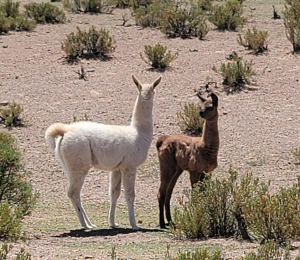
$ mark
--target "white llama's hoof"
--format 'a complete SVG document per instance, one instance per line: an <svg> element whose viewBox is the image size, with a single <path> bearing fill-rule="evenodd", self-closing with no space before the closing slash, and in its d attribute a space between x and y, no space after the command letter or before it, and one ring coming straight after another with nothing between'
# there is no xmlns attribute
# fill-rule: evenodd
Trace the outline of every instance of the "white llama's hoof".
<svg viewBox="0 0 300 260"><path fill-rule="evenodd" d="M137 227L139 226L135 226L131 228L134 230L141 230L143 228Z"/></svg>

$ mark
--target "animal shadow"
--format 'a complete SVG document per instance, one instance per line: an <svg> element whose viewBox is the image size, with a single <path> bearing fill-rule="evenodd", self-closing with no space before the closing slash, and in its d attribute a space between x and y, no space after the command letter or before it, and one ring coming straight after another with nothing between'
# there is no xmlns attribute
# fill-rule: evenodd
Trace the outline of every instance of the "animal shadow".
<svg viewBox="0 0 300 260"><path fill-rule="evenodd" d="M57 238L66 237L88 237L107 236L113 236L121 234L127 234L139 232L145 233L150 232L164 232L163 230L159 229L145 229L143 228L139 230L134 230L130 228L109 228L107 229L99 229L91 230L81 229L71 230L68 232L53 236L54 237L59 237Z"/></svg>

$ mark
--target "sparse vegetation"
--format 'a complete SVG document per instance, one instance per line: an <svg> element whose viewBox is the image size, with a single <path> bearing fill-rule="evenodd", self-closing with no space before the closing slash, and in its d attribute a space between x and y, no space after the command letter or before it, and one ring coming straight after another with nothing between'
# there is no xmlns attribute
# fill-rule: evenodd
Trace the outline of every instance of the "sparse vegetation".
<svg viewBox="0 0 300 260"><path fill-rule="evenodd" d="M283 247L281 247L276 243L272 240L268 240L265 244L260 245L260 246L257 251L259 251L256 253L252 251L245 256L238 259L240 260L268 260L272 259L277 260L291 260L290 254L289 251L289 246ZM295 259L299 260L299 256Z"/></svg>
<svg viewBox="0 0 300 260"><path fill-rule="evenodd" d="M112 1L108 0L62 0L64 8L72 12L96 13L111 13L113 10L115 4L113 0Z"/></svg>
<svg viewBox="0 0 300 260"><path fill-rule="evenodd" d="M168 0L163 2L159 1L155 1L149 5L140 7L135 10L135 18L137 25L144 27L159 27L161 31L169 37L180 37L182 38L197 37L202 40L208 32L209 28L206 20L207 20L205 12L209 7L210 1L206 1L202 0L181 3Z"/></svg>
<svg viewBox="0 0 300 260"><path fill-rule="evenodd" d="M6 33L12 30L17 31L32 31L36 26L36 22L29 19L24 15L19 13L19 2L14 2L10 0L5 0L2 2L0 2L0 34L5 33Z"/></svg>
<svg viewBox="0 0 300 260"><path fill-rule="evenodd" d="M257 30L257 28L255 27L253 27L252 32L249 28L246 32L243 38L242 38L241 34L238 34L238 38L237 39L239 44L249 49L253 50L255 54L261 53L267 50L268 50L268 44L267 40L268 36L269 36L268 31L261 30Z"/></svg>
<svg viewBox="0 0 300 260"><path fill-rule="evenodd" d="M300 18L299 20L300 14L300 1L296 0L285 0L285 11L283 12L284 16L284 23L286 35L287 39L292 43L293 47L293 52L296 53L300 51Z"/></svg>
<svg viewBox="0 0 300 260"><path fill-rule="evenodd" d="M30 18L33 19L39 24L52 23L50 24L59 23L64 23L66 19L66 17L64 11L59 9L57 6L50 4L52 3L47 3L41 2L43 3L31 3L24 5L25 10L25 14Z"/></svg>
<svg viewBox="0 0 300 260"><path fill-rule="evenodd" d="M108 58L108 55L114 51L116 47L116 43L113 37L110 36L108 30L101 28L99 31L94 25L87 31L82 31L78 26L76 34L73 32L68 35L66 39L62 42L61 46L62 50L66 53L69 59L75 59L79 57L87 58L89 57L93 57L97 58L104 59Z"/></svg>
<svg viewBox="0 0 300 260"><path fill-rule="evenodd" d="M198 102L197 104L193 103L186 103L188 104L181 105L181 109L182 110L177 113L177 117L179 121L179 126L181 130L182 131L187 134L192 135L200 135L202 132L204 121L204 120L200 115L200 105Z"/></svg>
<svg viewBox="0 0 300 260"><path fill-rule="evenodd" d="M161 18L160 25L161 31L169 37L179 37L183 38L196 37L203 39L208 32L209 28L206 22L206 14L202 7L197 4L202 2L200 1L195 3L191 2L187 5L182 4L182 5L179 4L175 5L173 4L166 8Z"/></svg>
<svg viewBox="0 0 300 260"><path fill-rule="evenodd" d="M243 26L245 19L243 16L243 9L242 5L240 1L229 1L222 5L217 5L213 6L211 15L208 18L210 22L216 26L218 30L225 31L223 30L235 31L239 28Z"/></svg>
<svg viewBox="0 0 300 260"><path fill-rule="evenodd" d="M179 53L173 54L172 55L170 50L167 51L167 47L164 46L158 43L153 46L149 45L146 45L144 51L146 58L144 57L142 53L140 53L141 58L148 64L152 66L153 68L158 69L166 69L172 61L176 59Z"/></svg>
<svg viewBox="0 0 300 260"><path fill-rule="evenodd" d="M0 259L3 260L8 259L8 254L12 249L13 247L10 245L6 243L3 243L0 248ZM12 260L31 260L31 254L25 252L24 248L21 248L19 253L17 253L16 257L12 258Z"/></svg>
<svg viewBox="0 0 300 260"><path fill-rule="evenodd" d="M212 69L223 77L223 83L226 92L235 92L241 90L244 86L246 84L251 84L251 78L256 75L256 73L253 69L252 67L253 63L248 61L243 61L242 58L236 55L233 60L233 61L226 63L228 64L222 63L220 68L218 70L214 65Z"/></svg>
<svg viewBox="0 0 300 260"><path fill-rule="evenodd" d="M21 229L21 221L23 216L29 214L34 206L37 198L37 194L33 193L31 183L27 180L30 173L24 169L21 160L22 155L18 149L14 139L9 133L0 132L0 210L0 238L11 240L15 240L20 237Z"/></svg>
<svg viewBox="0 0 300 260"><path fill-rule="evenodd" d="M219 250L210 250L206 248L197 248L193 251L184 251L186 252L179 251L176 257L170 259L173 260L215 260L222 260L221 251Z"/></svg>
<svg viewBox="0 0 300 260"><path fill-rule="evenodd" d="M14 102L5 107L6 106L0 106L0 124L2 124L8 127L16 126L16 127L20 126L24 126L24 123L20 116L23 111L23 107L21 105Z"/></svg>

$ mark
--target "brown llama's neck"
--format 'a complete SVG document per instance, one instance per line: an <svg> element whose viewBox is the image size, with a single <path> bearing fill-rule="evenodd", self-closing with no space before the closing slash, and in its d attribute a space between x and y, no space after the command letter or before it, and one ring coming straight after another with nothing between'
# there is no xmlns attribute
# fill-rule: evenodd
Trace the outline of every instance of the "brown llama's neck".
<svg viewBox="0 0 300 260"><path fill-rule="evenodd" d="M202 137L202 142L206 145L219 145L219 139L218 122L218 115L212 119L209 120L205 120L203 128Z"/></svg>

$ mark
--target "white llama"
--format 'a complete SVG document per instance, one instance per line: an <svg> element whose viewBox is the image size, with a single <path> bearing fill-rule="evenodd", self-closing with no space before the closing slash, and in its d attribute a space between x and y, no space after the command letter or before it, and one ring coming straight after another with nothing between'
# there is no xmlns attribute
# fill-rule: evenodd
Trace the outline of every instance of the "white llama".
<svg viewBox="0 0 300 260"><path fill-rule="evenodd" d="M111 227L116 227L115 218L116 203L121 191L121 179L123 182L124 192L127 203L130 223L133 229L139 229L136 224L134 212L135 189L134 188L137 168L145 162L153 137L153 122L152 115L154 90L161 80L161 76L151 84L141 84L133 74L132 78L138 89L138 94L132 115L132 120L130 126L124 126L108 125L91 122L80 122L69 124L56 123L52 125L46 130L45 137L48 144L55 154L66 174L68 179L68 185L67 194L71 201L74 207L81 225L85 228L90 229L97 227L91 223L81 204L80 193L82 186L90 168L94 167L98 169L110 171L110 179L109 192L110 198L109 221Z"/></svg>

